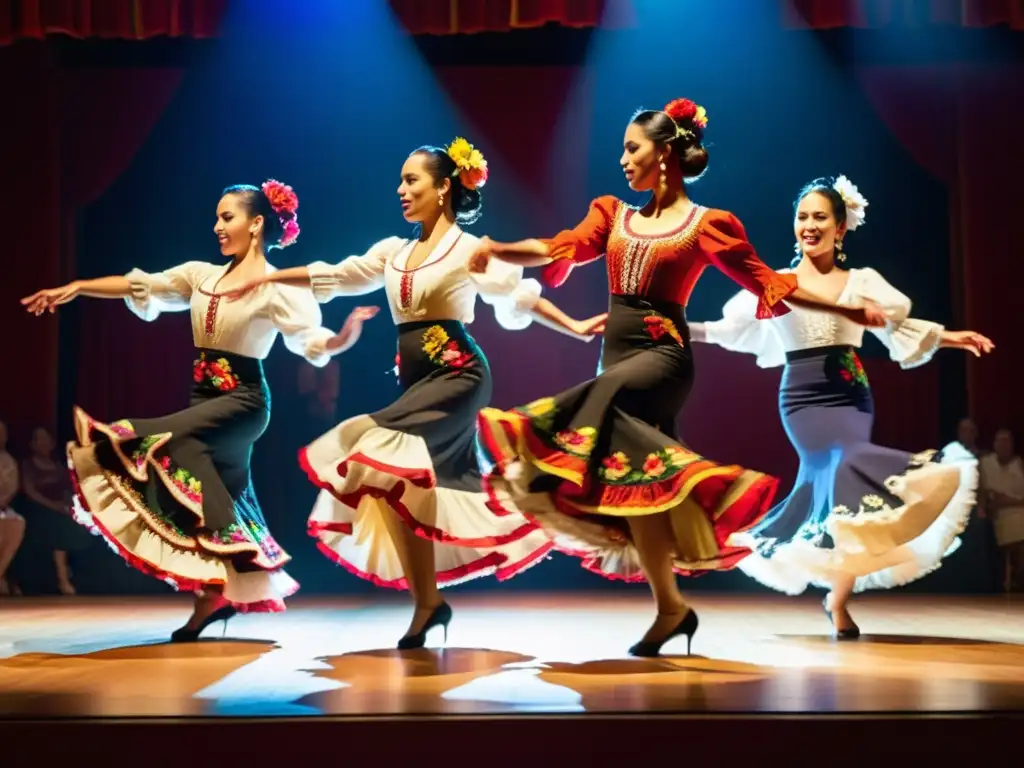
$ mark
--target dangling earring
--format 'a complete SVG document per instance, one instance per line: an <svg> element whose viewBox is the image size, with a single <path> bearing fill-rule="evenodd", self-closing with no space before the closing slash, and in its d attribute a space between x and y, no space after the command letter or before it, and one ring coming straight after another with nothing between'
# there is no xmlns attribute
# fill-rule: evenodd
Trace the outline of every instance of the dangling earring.
<svg viewBox="0 0 1024 768"><path fill-rule="evenodd" d="M440 207L444 207L444 194L442 191L438 196L438 203Z"/></svg>
<svg viewBox="0 0 1024 768"><path fill-rule="evenodd" d="M666 186L667 182L667 178L666 173L667 169L666 165L663 160L660 164L660 186Z"/></svg>
<svg viewBox="0 0 1024 768"><path fill-rule="evenodd" d="M841 263L846 260L846 256L842 249L842 238L837 238L835 242L835 257L837 261Z"/></svg>

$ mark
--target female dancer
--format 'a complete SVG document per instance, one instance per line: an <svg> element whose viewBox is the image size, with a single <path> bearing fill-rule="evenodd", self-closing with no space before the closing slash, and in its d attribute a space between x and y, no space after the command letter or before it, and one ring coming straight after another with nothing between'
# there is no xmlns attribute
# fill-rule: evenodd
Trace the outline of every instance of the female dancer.
<svg viewBox="0 0 1024 768"><path fill-rule="evenodd" d="M706 121L705 110L682 98L660 110L637 112L626 129L621 166L632 190L654 192L648 204L637 210L608 195L594 201L584 222L552 239L503 244L484 239L473 265L478 269L493 256L525 265L546 265L547 279L561 284L573 265L591 261L606 253L612 295L599 376L567 391L511 411L483 410L479 418L482 441L494 464L486 479L492 491L505 493L552 532L560 549L581 557L584 567L609 578L650 582L659 613L643 639L629 650L633 655L655 656L667 639L684 633L689 641L699 625L696 613L685 604L672 572L691 574L733 568L750 550L725 544L729 535L755 524L768 510L778 481L740 467L714 464L684 447L675 435L675 423L692 382L693 368L684 308L700 273L711 264L754 294L760 318L788 312L782 301L827 307L860 323L879 322L874 308L844 309L811 296L792 275L776 275L757 258L738 219L728 212L700 207L689 200L684 181L698 178L707 168L708 154L702 143Z"/></svg>
<svg viewBox="0 0 1024 768"><path fill-rule="evenodd" d="M889 588L913 581L939 567L944 556L956 549L972 508L977 480L977 460L957 444L913 455L870 443L874 401L856 350L862 344L863 328L845 319L802 308L770 321L758 321L756 303L741 292L725 305L723 320L690 324L692 339L755 355L763 368L785 364L779 397L782 420L801 461L794 491L757 526L731 538L730 543L755 550L738 567L758 581L783 593L800 594L812 583L830 588L823 604L838 639L856 639L860 634L846 607L851 593L873 588ZM794 229L799 253L792 272L801 284L846 306L858 306L868 299L882 306L889 323L872 331L901 366L908 369L928 362L939 347L962 348L980 356L994 347L987 338L971 331L950 332L937 324L910 318L911 301L871 268L843 270L843 237L863 223L867 202L844 176L832 182L820 178L803 187L795 203Z"/></svg>
<svg viewBox="0 0 1024 768"><path fill-rule="evenodd" d="M257 502L250 476L252 446L269 423L270 400L262 365L279 333L288 348L318 366L355 343L362 322L373 310L357 309L338 335L322 327L319 305L305 292L280 285L240 302L222 303L222 293L246 280L275 271L265 258L265 249L291 245L299 234L296 216L298 200L291 188L271 179L260 187L241 185L226 188L218 205L215 232L228 265L192 261L155 274L133 269L128 275L77 281L21 300L36 315L80 296L125 299L130 309L143 320L153 321L161 312L191 310L193 338L197 353L192 373L194 383L189 408L164 417L102 423L75 408L76 441L68 445L68 459L76 486L76 519L102 536L133 567L196 594L195 609L187 624L173 633L173 641L193 641L209 623L230 618L237 611L283 611L283 600L299 587L281 567L290 559L271 536Z"/></svg>
<svg viewBox="0 0 1024 768"><path fill-rule="evenodd" d="M552 547L546 535L516 511L498 518L488 509L475 452L475 415L490 399L492 387L487 359L465 327L473 321L477 294L493 306L500 325L511 330L525 328L534 316L546 325L587 338L604 316L578 323L540 297L540 284L522 280L522 269L498 263L481 274L470 274L466 266L479 241L460 227L479 219L487 166L482 154L459 137L447 149L427 146L415 150L403 164L398 191L405 220L418 225L418 237L408 241L394 236L378 242L365 254L331 265L321 262L268 275L259 281L311 286L319 301L385 289L398 334L397 373L403 392L393 404L376 413L349 418L302 450L299 458L313 483L323 489L309 521L309 531L328 558L377 585L410 590L416 606L407 632L399 641L398 648L423 647L428 629L449 624L452 613L437 588L489 574L506 580L539 561Z"/></svg>

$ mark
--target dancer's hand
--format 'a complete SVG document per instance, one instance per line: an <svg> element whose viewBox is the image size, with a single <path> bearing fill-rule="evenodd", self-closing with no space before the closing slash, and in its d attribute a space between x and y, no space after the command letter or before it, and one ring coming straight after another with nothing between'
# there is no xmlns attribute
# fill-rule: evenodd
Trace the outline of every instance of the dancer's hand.
<svg viewBox="0 0 1024 768"><path fill-rule="evenodd" d="M491 258L493 254L493 242L489 237L485 236L480 239L480 241L475 251L471 256L468 263L468 268L471 273L480 274L486 272Z"/></svg>
<svg viewBox="0 0 1024 768"><path fill-rule="evenodd" d="M257 289L269 281L266 276L262 276L247 281L239 286L233 289L224 292L220 295L229 301L234 301Z"/></svg>
<svg viewBox="0 0 1024 768"><path fill-rule="evenodd" d="M67 303L76 298L80 291L80 284L77 280L63 286L38 291L30 296L21 299L21 304L25 306L27 311L37 316L46 311L54 313L57 306Z"/></svg>
<svg viewBox="0 0 1024 768"><path fill-rule="evenodd" d="M873 301L869 300L865 300L863 306L858 308L844 308L844 313L848 318L861 325L868 327L874 327L878 328L885 327L888 321L886 314L880 305Z"/></svg>
<svg viewBox="0 0 1024 768"><path fill-rule="evenodd" d="M356 307L347 318L340 332L329 339L325 344L327 351L335 354L345 351L355 344L361 333L363 323L377 315L380 308L376 306Z"/></svg>
<svg viewBox="0 0 1024 768"><path fill-rule="evenodd" d="M962 349L971 353L977 357L991 352L994 348L993 342L983 335L973 331L945 331L942 335L942 346L952 348Z"/></svg>
<svg viewBox="0 0 1024 768"><path fill-rule="evenodd" d="M581 336L591 336L603 333L605 329L608 313L606 312L584 320L574 321L573 332Z"/></svg>

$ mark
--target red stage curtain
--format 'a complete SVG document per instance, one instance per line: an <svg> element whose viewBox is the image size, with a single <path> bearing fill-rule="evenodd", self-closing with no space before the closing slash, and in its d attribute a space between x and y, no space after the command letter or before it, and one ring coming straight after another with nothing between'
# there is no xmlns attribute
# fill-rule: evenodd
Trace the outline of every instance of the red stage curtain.
<svg viewBox="0 0 1024 768"><path fill-rule="evenodd" d="M389 0L392 10L406 29L413 34L433 34L438 35L485 32L506 32L516 29L536 27L553 22L568 27L594 27L609 21L605 16L606 0ZM619 14L628 4L628 0L614 0L617 14L613 20L620 24L627 18Z"/></svg>
<svg viewBox="0 0 1024 768"><path fill-rule="evenodd" d="M77 276L75 248L79 210L97 199L126 169L151 132L176 91L183 75L182 70L169 68L104 68L72 70L64 73L61 172L61 209L63 230L62 257L67 275ZM164 317L152 324L135 320L121 301L85 300L76 305L78 327L89 331L78 336L78 368L88 367L89 375L79 375L62 365L61 376L75 381L75 401L99 419L144 415L165 410L168 401L182 402L187 396L187 382L180 374L191 362L190 326L187 314ZM129 375L123 370L127 360L144 367L145 375ZM180 381L186 381L180 392L166 391ZM161 382L159 387L143 386L143 382ZM115 344L97 340L116 340ZM57 414L62 421L67 414Z"/></svg>
<svg viewBox="0 0 1024 768"><path fill-rule="evenodd" d="M26 38L41 39L48 35L61 34L81 38L95 37L140 40L157 36L206 38L216 34L227 0L0 0L0 44L8 44L17 39Z"/></svg>
<svg viewBox="0 0 1024 768"><path fill-rule="evenodd" d="M91 345L78 362L89 371L111 371L107 376L79 376L77 371L59 367L58 317L30 318L16 300L39 288L57 285L75 277L74 246L75 223L79 208L96 199L126 169L170 101L182 75L178 69L63 68L52 45L28 44L0 47L0 95L4 104L14 105L18 119L3 123L0 156L6 183L0 187L0 208L17 214L8 232L6 273L0 305L0 324L5 330L4 356L11 362L0 397L0 418L8 421L15 444L22 444L31 426L66 427L67 415L56 413L59 378L74 379L84 405L98 409L97 415L109 415L111 400L119 397L121 406L145 405L142 393L129 391L127 380L121 387L110 357L116 347L120 356L149 358L151 379L162 379L163 367L177 364L172 355L142 355L161 343L148 326L124 322L126 309L117 302L80 304L80 317L95 338L113 342ZM108 3L61 0L15 2L0 0L0 42L58 32L80 35L139 37L162 35L213 35L225 0L153 0L142 3L113 0ZM137 325L151 332L146 338L125 329ZM163 324L172 333L175 319Z"/></svg>
<svg viewBox="0 0 1024 768"><path fill-rule="evenodd" d="M941 25L971 27L987 27L1005 24L1016 30L1024 30L1024 3L1019 0L781 0L783 25L792 28L808 28L821 29L842 27L875 28L890 26L916 26Z"/></svg>

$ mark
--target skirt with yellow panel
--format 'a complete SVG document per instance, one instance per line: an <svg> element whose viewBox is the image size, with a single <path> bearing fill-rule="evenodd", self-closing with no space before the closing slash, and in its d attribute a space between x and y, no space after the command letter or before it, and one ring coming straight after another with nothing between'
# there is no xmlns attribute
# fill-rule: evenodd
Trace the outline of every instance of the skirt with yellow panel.
<svg viewBox="0 0 1024 768"><path fill-rule="evenodd" d="M770 508L778 483L775 478L737 466L715 464L685 447L676 436L675 423L693 382L693 362L683 309L679 305L613 295L597 377L561 393L509 411L482 409L478 421L482 451L489 464L484 486L492 496L492 507L500 510L502 498L512 498L516 511L523 511L545 528L560 551L580 557L585 568L608 578L637 582L645 579L631 539L628 517L666 513L674 541L676 571L684 576L734 568L751 550L746 547L726 544L731 535L756 525Z"/></svg>

